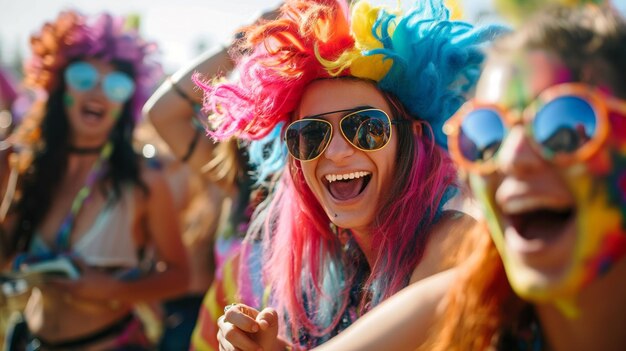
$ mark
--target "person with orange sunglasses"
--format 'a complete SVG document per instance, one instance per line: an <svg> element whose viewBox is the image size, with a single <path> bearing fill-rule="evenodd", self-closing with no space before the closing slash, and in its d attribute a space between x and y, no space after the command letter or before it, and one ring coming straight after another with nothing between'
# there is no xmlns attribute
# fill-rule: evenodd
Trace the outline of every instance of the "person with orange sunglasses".
<svg viewBox="0 0 626 351"><path fill-rule="evenodd" d="M472 302L466 300L449 306L445 323L451 323L441 337L439 350L460 349L482 349L494 340L498 340L500 349L515 349L524 344L527 350L622 350L626 345L626 338L622 332L626 324L626 191L624 187L626 140L626 77L623 70L626 57L626 21L610 7L586 5L576 9L558 7L527 24L515 34L496 43L478 85L475 98L464 105L443 129L448 133L451 154L461 169L466 172L475 197L481 205L492 240L482 243L475 254L481 258L468 268L467 277L481 276L486 279L465 279L450 291L451 301L463 293L481 297ZM493 319L459 319L458 315L471 315L479 310ZM490 259L497 252L502 260Z"/></svg>

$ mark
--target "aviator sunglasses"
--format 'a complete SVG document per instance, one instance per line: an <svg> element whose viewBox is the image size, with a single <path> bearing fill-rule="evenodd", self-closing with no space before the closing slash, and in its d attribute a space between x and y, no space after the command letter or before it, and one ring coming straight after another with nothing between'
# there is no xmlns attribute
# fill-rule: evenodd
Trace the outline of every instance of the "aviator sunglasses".
<svg viewBox="0 0 626 351"><path fill-rule="evenodd" d="M533 150L546 160L560 167L564 167L587 160L596 153L607 140L609 133L609 112L619 112L626 115L626 102L606 94L589 85L578 83L566 83L553 86L543 91L519 114L496 105L482 104L473 100L468 101L444 126L444 131L448 136L448 143L452 157L458 165L470 171L485 174L493 172L496 168L495 161L501 146L511 127L520 124L524 126L526 135Z"/></svg>
<svg viewBox="0 0 626 351"><path fill-rule="evenodd" d="M98 83L101 82L103 91L108 99L113 102L122 103L128 100L135 90L135 85L131 77L124 73L117 71L110 72L102 77L96 68L91 64L80 60L69 65L65 71L65 79L67 84L72 88L78 91L87 91L95 88Z"/></svg>
<svg viewBox="0 0 626 351"><path fill-rule="evenodd" d="M333 133L333 126L330 122L319 117L336 113L348 113L339 120L341 134L351 145L360 150L368 152L380 150L388 144L392 134L391 125L402 121L392 121L386 112L379 109L358 107L350 109L333 111L308 117L293 122L286 128L285 139L289 153L296 159L302 161L311 161L321 156L330 143Z"/></svg>

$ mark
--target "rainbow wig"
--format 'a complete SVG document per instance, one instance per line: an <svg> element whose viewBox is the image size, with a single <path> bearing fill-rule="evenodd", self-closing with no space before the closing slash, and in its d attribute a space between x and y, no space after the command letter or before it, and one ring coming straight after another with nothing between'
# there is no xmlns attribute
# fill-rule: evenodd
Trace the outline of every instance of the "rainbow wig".
<svg viewBox="0 0 626 351"><path fill-rule="evenodd" d="M150 95L162 72L160 66L152 55L156 52L156 46L142 40L136 30L127 27L125 18L115 17L105 13L91 19L75 11L65 11L60 13L54 22L45 24L40 32L31 37L31 45L33 57L25 62L25 85L38 89L42 89L50 93L59 87L59 81L65 68L73 61L86 57L94 57L108 62L121 61L129 63L132 67L136 88L133 96L130 101L133 118L137 121L141 118L141 110L145 102Z"/></svg>
<svg viewBox="0 0 626 351"><path fill-rule="evenodd" d="M478 29L467 23L450 20L449 11L441 0L417 1L414 7L403 14L398 11L391 12L363 1L355 3L350 12L346 3L340 0L287 0L278 19L246 28L246 40L232 52L245 54L236 58L240 76L237 82L216 81L205 83L195 80L204 91L204 108L214 113L211 118L215 129L210 133L219 140L233 136L246 140L259 140L268 135L280 123L288 125L308 84L314 80L346 77L371 82L390 100L396 118L409 118L421 121L426 135L417 136L407 131L412 150L399 150L399 159L409 160L409 165L397 172L406 176L391 189L380 210L372 230L373 245L378 258L371 268L353 239L344 247L337 236L345 231L333 226L307 185L296 160L291 158L264 217L266 250L265 273L272 290L272 302L288 321L287 330L293 341L305 346L315 346L348 325L358 316L407 285L412 272L421 260L431 227L438 220L443 205L454 191L456 173L444 150L445 140L440 127L456 111L477 79L483 56L479 46L501 31L494 27ZM284 147L283 143L269 144Z"/></svg>

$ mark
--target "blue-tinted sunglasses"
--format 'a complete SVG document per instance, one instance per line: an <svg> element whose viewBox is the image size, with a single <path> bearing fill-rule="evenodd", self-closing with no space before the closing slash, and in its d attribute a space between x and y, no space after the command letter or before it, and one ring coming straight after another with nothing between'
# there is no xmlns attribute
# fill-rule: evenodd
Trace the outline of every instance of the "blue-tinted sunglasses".
<svg viewBox="0 0 626 351"><path fill-rule="evenodd" d="M69 65L65 71L65 81L70 87L78 91L87 91L93 89L101 81L103 91L109 100L113 102L123 103L131 97L135 89L135 85L132 79L129 75L118 71L114 71L101 77L99 71L91 64L80 60Z"/></svg>

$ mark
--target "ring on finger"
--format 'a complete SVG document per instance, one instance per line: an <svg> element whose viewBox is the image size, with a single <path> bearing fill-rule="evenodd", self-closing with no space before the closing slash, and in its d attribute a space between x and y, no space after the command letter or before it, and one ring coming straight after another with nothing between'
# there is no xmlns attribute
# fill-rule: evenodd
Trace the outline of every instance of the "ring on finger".
<svg viewBox="0 0 626 351"><path fill-rule="evenodd" d="M231 308L237 305L237 303L234 303L230 304L224 307L224 313L225 313Z"/></svg>

